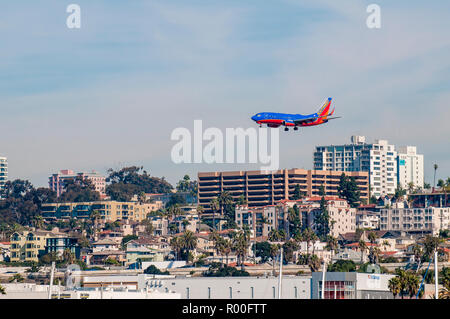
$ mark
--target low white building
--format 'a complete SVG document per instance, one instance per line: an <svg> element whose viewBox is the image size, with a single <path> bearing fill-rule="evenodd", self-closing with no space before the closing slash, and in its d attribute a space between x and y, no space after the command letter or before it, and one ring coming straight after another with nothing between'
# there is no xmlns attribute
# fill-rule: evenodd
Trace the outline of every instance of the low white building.
<svg viewBox="0 0 450 319"><path fill-rule="evenodd" d="M421 232L430 233L434 235L438 235L440 230L450 229L450 207L428 207L426 208L401 208L381 209L380 214L380 230L388 230L410 232L417 233Z"/></svg>

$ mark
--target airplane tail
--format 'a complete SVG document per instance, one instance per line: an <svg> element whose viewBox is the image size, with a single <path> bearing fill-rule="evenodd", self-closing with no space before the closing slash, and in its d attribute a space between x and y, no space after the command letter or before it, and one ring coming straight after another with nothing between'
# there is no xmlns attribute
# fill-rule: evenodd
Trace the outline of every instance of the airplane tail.
<svg viewBox="0 0 450 319"><path fill-rule="evenodd" d="M332 98L330 97L319 110L317 113L319 117L323 117L321 118L326 119L326 116L331 115L333 114L334 110L334 108L330 115L328 113L330 109Z"/></svg>

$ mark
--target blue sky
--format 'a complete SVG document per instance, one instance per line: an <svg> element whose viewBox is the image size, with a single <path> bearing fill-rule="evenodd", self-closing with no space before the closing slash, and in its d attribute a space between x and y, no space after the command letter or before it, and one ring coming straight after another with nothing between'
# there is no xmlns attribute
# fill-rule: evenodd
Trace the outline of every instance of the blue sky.
<svg viewBox="0 0 450 319"><path fill-rule="evenodd" d="M450 22L446 16L450 8L449 1L326 1L283 0L279 1L144 1L56 0L52 1L8 1L0 5L0 143L0 155L8 157L10 178L26 178L40 186L46 185L48 176L61 169L70 168L79 171L95 169L101 172L126 165L144 165L153 175L164 176L173 183L187 173L194 177L198 171L245 169L258 169L259 165L240 165L172 164L169 153L174 143L169 139L173 129L180 126L192 129L194 119L202 119L204 127L251 127L250 116L261 111L313 113L328 96L333 96L337 114L344 117L325 126L306 128L299 134L280 132L280 168L311 168L314 145L349 143L350 135L365 135L369 141L377 138L386 139L397 146L416 145L425 158L425 180L432 183L433 163L439 163L438 178L450 176L449 118L450 78ZM381 6L382 29L367 29L365 22L367 17L366 8L372 2ZM81 29L67 29L66 5L77 2L81 8Z"/></svg>

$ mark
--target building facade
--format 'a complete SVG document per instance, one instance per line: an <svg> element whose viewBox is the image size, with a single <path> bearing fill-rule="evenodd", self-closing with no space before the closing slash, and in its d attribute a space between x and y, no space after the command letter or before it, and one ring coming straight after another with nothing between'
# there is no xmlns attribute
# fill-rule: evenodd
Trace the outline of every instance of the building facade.
<svg viewBox="0 0 450 319"><path fill-rule="evenodd" d="M380 213L378 212L366 211L357 211L356 214L356 227L362 229L366 229L379 230L380 228Z"/></svg>
<svg viewBox="0 0 450 319"><path fill-rule="evenodd" d="M377 140L373 143L367 144L364 136L351 136L351 144L339 145L317 146L313 155L314 169L321 170L356 172L360 171L369 173L371 194L377 197L387 194L394 194L397 186L397 153L394 145L390 145L387 140Z"/></svg>
<svg viewBox="0 0 450 319"><path fill-rule="evenodd" d="M59 219L80 218L84 219L89 218L94 211L98 211L101 217L104 221L111 222L118 220L128 220L141 221L146 218L148 214L161 208L162 202L152 203L126 202L110 201L97 201L95 202L65 203L51 203L42 205L42 216L46 219Z"/></svg>
<svg viewBox="0 0 450 319"><path fill-rule="evenodd" d="M38 262L40 257L51 252L55 252L61 257L65 249L68 249L73 252L76 258L80 258L79 247L77 243L77 239L67 237L67 235L61 233L49 231L35 230L37 231L31 231L15 232L11 237L11 253L10 260L13 262Z"/></svg>
<svg viewBox="0 0 450 319"><path fill-rule="evenodd" d="M389 231L402 231L410 233L429 233L434 235L438 235L440 231L450 229L450 207L433 207L420 208L397 208L381 209L380 214L380 230Z"/></svg>
<svg viewBox="0 0 450 319"><path fill-rule="evenodd" d="M350 177L354 177L358 186L362 200L368 200L369 196L369 176L367 172L350 172L315 170L293 169L285 169L271 172L257 171L204 172L198 174L198 204L205 208L204 213L211 214L209 202L221 193L227 191L235 200L244 195L249 207L256 207L261 206L274 205L282 200L288 200L293 198L295 191L296 185L299 185L300 189L304 196L317 196L322 185L327 196L337 196L339 181L342 173Z"/></svg>
<svg viewBox="0 0 450 319"><path fill-rule="evenodd" d="M314 272L312 275L311 285L312 295L312 299L322 299L322 286L324 286L324 299L393 299L393 295L388 288L388 283L391 278L395 277L395 275L368 273L346 272L326 272L325 281L325 285L322 285L322 272Z"/></svg>
<svg viewBox="0 0 450 319"><path fill-rule="evenodd" d="M424 184L424 160L423 155L417 154L417 150L415 146L407 146L403 147L398 147L398 161L397 165L398 169L398 181L402 188L408 189L408 184L411 183L413 184L415 188L423 188Z"/></svg>
<svg viewBox="0 0 450 319"><path fill-rule="evenodd" d="M262 236L267 237L271 230L277 228L278 210L276 206L273 205L271 206L258 207L250 208L247 206L236 206L235 215L235 221L238 227L243 228L246 224L252 232L252 237L260 237Z"/></svg>
<svg viewBox="0 0 450 319"><path fill-rule="evenodd" d="M0 157L0 198L1 200L3 198L3 194L4 188L8 178L8 165L7 158L5 157Z"/></svg>
<svg viewBox="0 0 450 319"><path fill-rule="evenodd" d="M65 187L65 183L68 181L73 180L78 177L84 179L89 180L94 187L94 188L100 195L103 199L106 195L105 191L106 189L106 178L94 171L92 172L88 172L76 173L72 170L61 170L59 173L51 175L49 178L49 188L55 191L58 197L64 192Z"/></svg>

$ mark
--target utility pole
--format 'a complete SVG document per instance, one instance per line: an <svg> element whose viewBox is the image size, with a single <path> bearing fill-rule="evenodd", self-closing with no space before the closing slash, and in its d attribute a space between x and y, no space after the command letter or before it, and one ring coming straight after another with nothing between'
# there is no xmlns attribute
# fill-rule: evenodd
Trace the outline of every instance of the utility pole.
<svg viewBox="0 0 450 319"><path fill-rule="evenodd" d="M438 299L438 259L438 253L436 248L434 253L435 271L435 299Z"/></svg>
<svg viewBox="0 0 450 319"><path fill-rule="evenodd" d="M55 261L53 261L51 266L50 281L49 286L48 299L51 299L51 294L53 286L54 275L55 267Z"/></svg>
<svg viewBox="0 0 450 319"><path fill-rule="evenodd" d="M324 259L323 267L322 280L322 284L321 299L324 299L325 283L325 276L326 266L326 262Z"/></svg>
<svg viewBox="0 0 450 319"><path fill-rule="evenodd" d="M280 257L279 274L278 291L278 299L281 299L282 280L282 272L283 254L283 247L281 247L280 252Z"/></svg>

